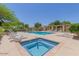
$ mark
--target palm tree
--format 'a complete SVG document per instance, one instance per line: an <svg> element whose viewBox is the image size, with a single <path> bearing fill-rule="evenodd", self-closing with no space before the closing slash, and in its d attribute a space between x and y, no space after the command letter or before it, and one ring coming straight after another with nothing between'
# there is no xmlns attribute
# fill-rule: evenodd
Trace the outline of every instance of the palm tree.
<svg viewBox="0 0 79 59"><path fill-rule="evenodd" d="M37 22L38 23L35 23L34 27L36 31L39 31L41 29L42 25L43 24L41 24Z"/></svg>

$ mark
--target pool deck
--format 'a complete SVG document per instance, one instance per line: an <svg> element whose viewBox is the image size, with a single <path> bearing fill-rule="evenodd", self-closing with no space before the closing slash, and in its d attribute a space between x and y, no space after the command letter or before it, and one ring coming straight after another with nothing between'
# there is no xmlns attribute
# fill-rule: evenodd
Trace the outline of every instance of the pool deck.
<svg viewBox="0 0 79 59"><path fill-rule="evenodd" d="M58 42L60 42L60 44L53 49L52 49L43 56L79 56L79 50L78 52L79 48L79 40L76 40L71 38L60 36L62 34L59 33L51 34L43 36L42 36L31 34L19 32L18 34L22 35L23 36L27 38L22 40L24 41L29 40L30 40L34 38L38 38L39 37L51 40ZM8 35L4 35L1 42L0 47L0 56L30 56L30 54L17 42L10 42L9 36Z"/></svg>

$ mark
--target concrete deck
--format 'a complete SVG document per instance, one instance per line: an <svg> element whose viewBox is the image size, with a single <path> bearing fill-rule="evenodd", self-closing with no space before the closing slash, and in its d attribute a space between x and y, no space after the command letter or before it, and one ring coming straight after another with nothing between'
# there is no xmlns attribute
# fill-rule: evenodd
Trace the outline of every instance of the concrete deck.
<svg viewBox="0 0 79 59"><path fill-rule="evenodd" d="M79 41L71 38L59 36L57 36L61 34L57 33L43 36L40 36L32 34L25 33L19 32L18 34L22 35L23 36L27 38L22 40L24 41L39 37L44 38L58 42L60 42L60 44L53 49L52 49L44 55L47 56L79 56L79 50L78 52L79 48ZM30 56L30 54L17 42L10 42L9 36L5 35L4 37L3 35L2 41L0 45L0 56Z"/></svg>

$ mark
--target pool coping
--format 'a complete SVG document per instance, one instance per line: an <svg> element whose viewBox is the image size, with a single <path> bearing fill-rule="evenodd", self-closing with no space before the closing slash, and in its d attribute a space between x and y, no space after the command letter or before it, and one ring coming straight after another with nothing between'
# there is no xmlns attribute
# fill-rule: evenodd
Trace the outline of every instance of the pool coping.
<svg viewBox="0 0 79 59"><path fill-rule="evenodd" d="M62 46L63 44L64 46L64 42L59 42L59 44L47 52L44 56L54 56L59 50Z"/></svg>
<svg viewBox="0 0 79 59"><path fill-rule="evenodd" d="M29 52L28 54L27 52L21 45L21 44L17 42L16 45L17 48L21 56L30 56Z"/></svg>
<svg viewBox="0 0 79 59"><path fill-rule="evenodd" d="M39 41L40 39L47 40L52 42L56 42L59 46L60 43L52 40L50 40L43 38L37 37L39 38L35 38L27 41L36 40L38 39ZM27 51L31 56L35 56L26 48L26 49L21 45L26 51L27 49ZM46 51L46 52L41 55L42 56L43 56L53 48L50 48L50 49ZM25 41L24 40L24 42L25 42ZM56 46L57 46L57 45L56 44ZM54 48L55 48L55 47L54 46Z"/></svg>

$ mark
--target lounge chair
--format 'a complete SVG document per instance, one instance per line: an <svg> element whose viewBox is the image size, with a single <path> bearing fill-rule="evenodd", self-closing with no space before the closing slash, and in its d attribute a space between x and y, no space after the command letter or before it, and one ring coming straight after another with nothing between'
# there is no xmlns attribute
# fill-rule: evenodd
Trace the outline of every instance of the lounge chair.
<svg viewBox="0 0 79 59"><path fill-rule="evenodd" d="M26 38L20 35L15 32L11 31L13 32L10 32L10 40L11 38L10 42L14 41L17 42L21 42L23 38L24 39Z"/></svg>

